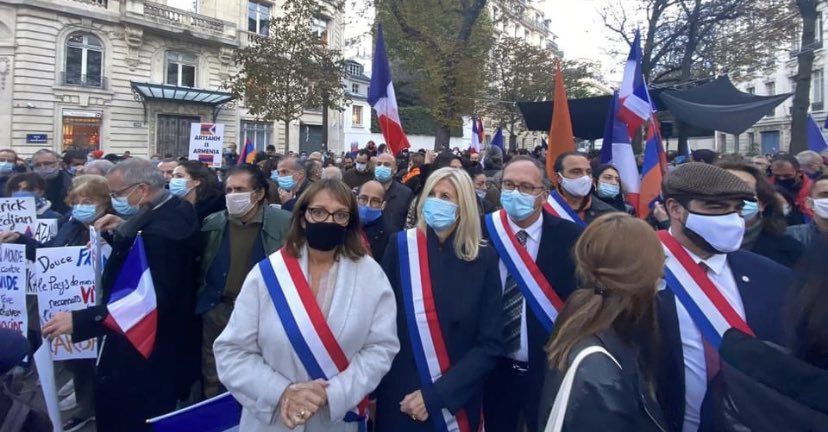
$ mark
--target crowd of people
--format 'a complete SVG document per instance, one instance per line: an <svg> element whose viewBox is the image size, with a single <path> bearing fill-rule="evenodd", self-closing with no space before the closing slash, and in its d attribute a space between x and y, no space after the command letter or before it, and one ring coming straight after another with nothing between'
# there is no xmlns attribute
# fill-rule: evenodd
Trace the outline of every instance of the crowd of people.
<svg viewBox="0 0 828 432"><path fill-rule="evenodd" d="M239 163L235 146L227 147L222 169L176 158L39 150L27 161L10 149L0 150L0 188L3 197L34 196L39 217L60 219L58 234L45 244L15 232L0 232L0 243L24 243L30 260L37 248L87 245L93 226L113 248L99 286L102 296L94 308L58 313L41 327L35 312L30 320L27 352L2 335L3 365L19 363L45 339L69 334L76 341L102 337L98 359L65 362L75 388L60 405L78 407L63 429L72 432L94 419L99 431L148 431L146 420L228 391L242 406L241 431L358 431L367 421L376 431L496 431L694 431L828 430L828 277L823 260L828 250L828 176L823 157L815 152L748 157L697 150L688 158L671 153L660 199L644 219L626 201L618 169L585 152L566 152L555 159L552 177L547 174L544 149L510 152L404 151L396 156L371 142L358 151L338 155L323 152L279 154L270 146L251 164ZM142 236L157 301L157 330L152 354L146 359L124 335L106 326L108 302L137 235Z"/></svg>

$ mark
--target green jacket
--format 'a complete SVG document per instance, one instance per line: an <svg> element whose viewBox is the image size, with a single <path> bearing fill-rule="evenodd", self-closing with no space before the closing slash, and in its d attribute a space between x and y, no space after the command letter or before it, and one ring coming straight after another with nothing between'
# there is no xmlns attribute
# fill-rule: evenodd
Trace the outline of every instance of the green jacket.
<svg viewBox="0 0 828 432"><path fill-rule="evenodd" d="M207 286L207 275L219 251L229 219L227 211L223 210L212 214L205 218L201 229L203 252L199 276L199 291L196 312L200 314L212 308L221 297L224 286ZM260 234L265 253L269 255L279 250L283 246L290 225L291 213L284 210L278 209L265 205L263 212L263 224Z"/></svg>

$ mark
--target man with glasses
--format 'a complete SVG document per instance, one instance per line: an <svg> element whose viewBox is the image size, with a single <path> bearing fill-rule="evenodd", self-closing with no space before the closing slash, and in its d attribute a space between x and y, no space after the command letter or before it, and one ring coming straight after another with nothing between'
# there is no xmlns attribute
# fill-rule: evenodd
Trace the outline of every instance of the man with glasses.
<svg viewBox="0 0 828 432"><path fill-rule="evenodd" d="M377 155L374 171L375 180L381 184L385 192L385 200L384 217L389 229L393 232L402 230L404 226L407 213L411 202L413 198L413 194L411 190L394 179L397 171L397 165L396 160L392 154L388 153Z"/></svg>
<svg viewBox="0 0 828 432"><path fill-rule="evenodd" d="M520 431L519 419L523 418L529 431L539 430L537 409L547 364L544 348L550 336L556 313L551 313L550 309L562 304L576 287L574 274L575 266L570 252L582 230L575 223L555 217L543 210L551 185L544 176L545 168L539 161L526 156L518 156L509 161L503 169L500 200L503 209L486 216L484 232L500 256L500 274L503 285L504 341L503 355L486 383L484 398L484 415L488 429L507 432ZM552 292L539 295L537 289L530 289L534 286L550 286Z"/></svg>
<svg viewBox="0 0 828 432"><path fill-rule="evenodd" d="M370 247L370 251L375 260L381 261L384 255L385 248L388 242L390 231L387 225L384 210L387 204L385 200L385 190L381 183L373 180L367 182L360 187L357 197L359 209L359 216L365 238Z"/></svg>
<svg viewBox="0 0 828 432"><path fill-rule="evenodd" d="M52 203L51 209L61 214L67 214L71 209L65 201L72 184L72 176L66 171L61 169L61 157L55 152L48 149L41 149L34 153L31 161L32 169L46 181L46 189L44 197Z"/></svg>

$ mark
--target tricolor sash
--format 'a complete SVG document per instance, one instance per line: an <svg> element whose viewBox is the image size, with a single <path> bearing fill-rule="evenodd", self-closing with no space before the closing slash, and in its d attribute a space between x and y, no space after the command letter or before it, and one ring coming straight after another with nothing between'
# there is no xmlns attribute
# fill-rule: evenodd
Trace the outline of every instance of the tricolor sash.
<svg viewBox="0 0 828 432"><path fill-rule="evenodd" d="M659 231L658 235L664 247L666 254L674 258L665 265L665 279L667 286L674 294L688 312L706 341L718 350L725 332L732 327L750 335L755 335L744 319L741 317L713 283L706 272L687 252L668 231Z"/></svg>
<svg viewBox="0 0 828 432"><path fill-rule="evenodd" d="M578 214L565 200L558 192L559 191L553 189L550 193L544 206L544 209L551 214L562 219L568 220L577 224L582 227L586 227L586 224Z"/></svg>
<svg viewBox="0 0 828 432"><path fill-rule="evenodd" d="M287 254L284 248L259 263L260 270L283 327L294 350L311 379L329 380L343 371L349 366L349 361L332 332L321 310L296 258ZM346 414L344 422L360 422L359 431L363 432L367 429L366 424L367 399L363 399L357 406Z"/></svg>
<svg viewBox="0 0 828 432"><path fill-rule="evenodd" d="M547 332L551 332L558 313L562 310L564 303L555 291L524 247L520 243L508 223L508 215L502 210L486 215L486 226L493 245L504 264L512 276L521 292Z"/></svg>
<svg viewBox="0 0 828 432"><path fill-rule="evenodd" d="M432 289L428 262L426 237L424 231L414 228L399 233L397 239L399 252L401 288L408 329L415 361L422 385L430 385L450 369L451 363L440 327ZM431 413L430 418L435 425L438 432L471 432L470 424L463 408L454 416L446 409L442 409L438 415Z"/></svg>

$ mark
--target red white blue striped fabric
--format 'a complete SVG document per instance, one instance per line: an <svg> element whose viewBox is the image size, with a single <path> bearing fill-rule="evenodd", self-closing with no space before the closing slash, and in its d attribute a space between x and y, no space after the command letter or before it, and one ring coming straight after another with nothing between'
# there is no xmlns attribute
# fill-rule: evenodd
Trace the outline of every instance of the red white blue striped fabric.
<svg viewBox="0 0 828 432"><path fill-rule="evenodd" d="M320 379L329 380L347 368L349 361L333 334L321 310L296 258L287 254L284 248L258 264L273 303L290 342L311 379ZM357 407L347 414L344 420L348 422L360 422L360 432L365 430L367 400L363 399Z"/></svg>
<svg viewBox="0 0 828 432"><path fill-rule="evenodd" d="M552 215L575 223L582 227L586 227L586 223L581 218L569 205L562 196L561 197L557 190L552 190L543 208Z"/></svg>
<svg viewBox="0 0 828 432"><path fill-rule="evenodd" d="M508 223L507 216L504 210L502 210L486 215L486 224L489 236L502 261L517 284L527 302L547 332L551 332L556 319L565 304L555 291L524 247L519 242Z"/></svg>
<svg viewBox="0 0 828 432"><path fill-rule="evenodd" d="M400 278L407 324L417 367L422 385L431 385L451 368L451 363L440 327L432 289L428 262L426 237L422 230L414 228L399 233L397 238L400 262ZM454 416L446 409L442 409L438 415L431 413L430 417L438 432L472 432L465 410L461 410Z"/></svg>
<svg viewBox="0 0 828 432"><path fill-rule="evenodd" d="M724 334L729 328L735 328L750 335L755 335L744 319L733 307L712 282L703 268L691 258L687 252L668 231L660 231L658 235L664 247L666 254L674 259L668 260L665 269L665 279L667 286L675 295L688 312L703 336L714 348L718 349Z"/></svg>

